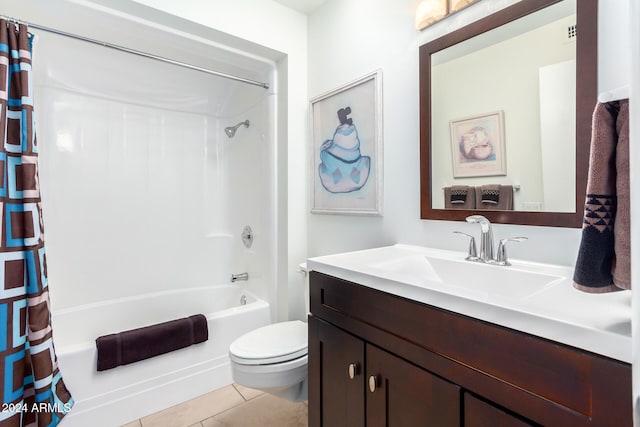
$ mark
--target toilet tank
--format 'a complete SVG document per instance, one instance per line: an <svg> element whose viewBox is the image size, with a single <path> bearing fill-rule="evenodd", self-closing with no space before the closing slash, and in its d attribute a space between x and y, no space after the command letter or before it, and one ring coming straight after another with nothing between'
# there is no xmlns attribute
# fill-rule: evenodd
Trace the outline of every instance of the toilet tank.
<svg viewBox="0 0 640 427"><path fill-rule="evenodd" d="M310 313L309 288L309 276L308 271L307 264L308 263L304 262L300 264L297 270L301 277L300 283L303 287L304 300L305 306L305 312L308 316Z"/></svg>

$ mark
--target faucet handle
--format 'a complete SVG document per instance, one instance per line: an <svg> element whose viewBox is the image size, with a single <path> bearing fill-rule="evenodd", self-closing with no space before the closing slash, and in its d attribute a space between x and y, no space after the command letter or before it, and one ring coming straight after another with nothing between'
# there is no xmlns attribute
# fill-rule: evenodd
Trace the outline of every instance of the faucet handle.
<svg viewBox="0 0 640 427"><path fill-rule="evenodd" d="M469 244L468 254L466 258L464 259L471 261L475 261L479 260L477 253L476 245L474 236L468 234L463 232L457 231L453 231L454 234L457 234L465 236L469 238L470 239Z"/></svg>
<svg viewBox="0 0 640 427"><path fill-rule="evenodd" d="M511 241L520 242L528 240L528 237L515 237L511 238L507 238L499 240L499 245L497 251L497 255L496 259L495 264L505 266L509 266L512 264L507 260L506 246L507 242Z"/></svg>

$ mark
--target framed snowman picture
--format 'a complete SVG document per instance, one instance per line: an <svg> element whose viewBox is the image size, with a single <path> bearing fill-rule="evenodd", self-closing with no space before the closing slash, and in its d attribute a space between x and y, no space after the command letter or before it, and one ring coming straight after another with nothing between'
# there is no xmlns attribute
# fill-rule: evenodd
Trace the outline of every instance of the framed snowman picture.
<svg viewBox="0 0 640 427"><path fill-rule="evenodd" d="M311 213L362 215L382 215L382 175L383 171L382 130L382 71L378 70L310 100L311 146Z"/></svg>

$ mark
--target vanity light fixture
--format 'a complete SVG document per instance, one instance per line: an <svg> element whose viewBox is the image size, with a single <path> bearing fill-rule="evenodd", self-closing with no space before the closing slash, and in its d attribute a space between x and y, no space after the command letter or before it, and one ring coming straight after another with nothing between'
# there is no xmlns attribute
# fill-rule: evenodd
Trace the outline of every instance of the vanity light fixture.
<svg viewBox="0 0 640 427"><path fill-rule="evenodd" d="M459 11L479 0L422 0L419 4L416 10L415 21L415 26L416 30L422 30L452 14Z"/></svg>
<svg viewBox="0 0 640 427"><path fill-rule="evenodd" d="M419 4L416 10L415 21L415 26L416 30L421 30L431 25L447 16L449 12L449 0L422 0Z"/></svg>
<svg viewBox="0 0 640 427"><path fill-rule="evenodd" d="M450 12L448 13L453 13L459 11L473 3L479 0L449 0L450 2L450 8L449 6Z"/></svg>

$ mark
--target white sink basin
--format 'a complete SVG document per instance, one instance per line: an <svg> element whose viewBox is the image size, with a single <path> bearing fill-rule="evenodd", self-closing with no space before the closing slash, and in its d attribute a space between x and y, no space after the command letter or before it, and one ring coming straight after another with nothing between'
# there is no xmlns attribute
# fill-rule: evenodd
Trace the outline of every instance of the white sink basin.
<svg viewBox="0 0 640 427"><path fill-rule="evenodd" d="M512 266L500 266L468 261L461 259L451 259L422 255L412 255L391 260L379 262L369 265L373 270L382 275L401 279L415 285L430 287L448 288L454 292L484 299L499 297L501 298L524 299L550 287L563 280L564 276L538 272Z"/></svg>

